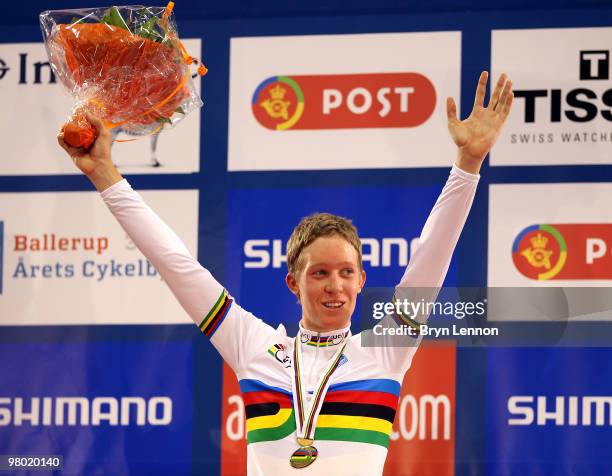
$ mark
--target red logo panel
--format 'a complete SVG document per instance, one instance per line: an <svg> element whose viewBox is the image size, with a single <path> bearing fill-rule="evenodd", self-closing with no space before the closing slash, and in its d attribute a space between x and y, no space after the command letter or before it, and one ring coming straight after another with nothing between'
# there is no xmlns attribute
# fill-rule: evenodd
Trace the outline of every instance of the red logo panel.
<svg viewBox="0 0 612 476"><path fill-rule="evenodd" d="M416 474L443 476L454 475L455 418L456 348L454 343L442 344L426 344L421 345L415 356L411 367L405 376L400 393L400 399L394 423L389 446L389 451L384 470L383 476L418 475Z"/></svg>
<svg viewBox="0 0 612 476"><path fill-rule="evenodd" d="M530 226L521 231L514 240L512 252L513 261L516 267L524 276L536 280L557 280L612 279L612 224L594 224L543 224Z"/></svg>
<svg viewBox="0 0 612 476"><path fill-rule="evenodd" d="M246 419L243 402L238 382L232 369L225 362L223 366L222 415L221 442L221 475L226 476L245 475L247 466L246 459L246 427L245 423Z"/></svg>
<svg viewBox="0 0 612 476"><path fill-rule="evenodd" d="M424 123L431 117L436 105L436 91L431 81L425 76L419 73L376 73L370 74L288 76L271 77L262 82L255 91L252 101L252 110L255 117L262 126L273 130L379 128L416 127Z"/></svg>

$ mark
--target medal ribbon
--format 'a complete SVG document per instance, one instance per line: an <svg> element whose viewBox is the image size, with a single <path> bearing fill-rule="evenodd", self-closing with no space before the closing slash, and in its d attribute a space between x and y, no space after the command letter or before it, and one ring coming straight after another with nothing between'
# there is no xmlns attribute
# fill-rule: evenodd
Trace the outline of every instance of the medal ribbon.
<svg viewBox="0 0 612 476"><path fill-rule="evenodd" d="M305 394L302 384L301 371L302 354L300 341L296 335L294 344L293 361L293 370L294 374L293 385L294 406L297 430L297 438L314 440L314 431L316 427L316 420L320 411L330 383L331 376L338 366L342 354L349 340L346 340L339 348L324 371L317 384L311 400L308 415L306 415Z"/></svg>

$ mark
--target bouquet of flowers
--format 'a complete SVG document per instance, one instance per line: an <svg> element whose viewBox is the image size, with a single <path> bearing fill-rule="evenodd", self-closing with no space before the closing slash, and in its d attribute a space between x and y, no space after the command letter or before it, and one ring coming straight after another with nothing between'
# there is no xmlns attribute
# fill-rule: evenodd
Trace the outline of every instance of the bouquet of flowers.
<svg viewBox="0 0 612 476"><path fill-rule="evenodd" d="M51 65L63 86L72 96L76 102L70 118L63 128L65 142L74 147L89 148L95 139L95 132L84 116L86 111L100 117L108 128L120 127L134 136L159 133L165 125L173 126L189 113L202 105L192 81L190 65L199 62L188 55L179 39L173 13L173 2L164 7L129 6L41 12L40 20L44 41ZM197 74L204 75L207 70L201 63Z"/></svg>

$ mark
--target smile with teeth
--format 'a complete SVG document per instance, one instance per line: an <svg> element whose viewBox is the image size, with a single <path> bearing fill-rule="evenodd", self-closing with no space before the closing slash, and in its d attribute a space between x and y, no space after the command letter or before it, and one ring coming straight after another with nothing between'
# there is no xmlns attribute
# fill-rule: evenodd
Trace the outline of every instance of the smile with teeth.
<svg viewBox="0 0 612 476"><path fill-rule="evenodd" d="M323 305L327 308L334 309L339 308L345 303L338 301L334 301L330 302L324 302Z"/></svg>

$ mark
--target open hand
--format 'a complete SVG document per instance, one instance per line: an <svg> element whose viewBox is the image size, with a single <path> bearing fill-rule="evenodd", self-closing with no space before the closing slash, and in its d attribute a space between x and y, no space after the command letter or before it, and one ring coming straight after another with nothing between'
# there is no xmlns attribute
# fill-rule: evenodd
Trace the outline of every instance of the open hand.
<svg viewBox="0 0 612 476"><path fill-rule="evenodd" d="M457 117L456 104L452 98L447 98L448 128L452 138L458 148L457 166L471 173L478 173L485 157L496 141L509 114L513 100L512 83L505 74L501 75L492 94L488 106L484 106L484 102L488 73L484 70L480 76L476 91L474 105L470 117L460 122Z"/></svg>

